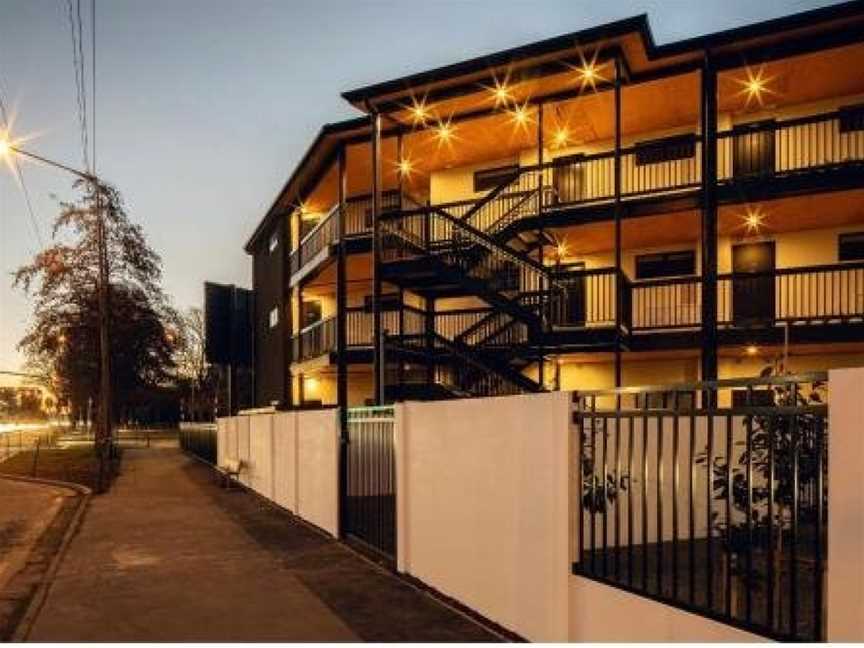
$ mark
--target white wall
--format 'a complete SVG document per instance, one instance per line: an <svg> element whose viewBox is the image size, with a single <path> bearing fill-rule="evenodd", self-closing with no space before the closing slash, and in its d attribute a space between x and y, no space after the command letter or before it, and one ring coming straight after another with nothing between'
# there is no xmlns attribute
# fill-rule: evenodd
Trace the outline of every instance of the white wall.
<svg viewBox="0 0 864 648"><path fill-rule="evenodd" d="M828 502L827 640L833 642L864 642L864 526L864 487L861 482L861 473L864 468L864 437L861 432L864 414L864 368L833 370L829 372L830 405L829 418L828 465L829 469Z"/></svg>
<svg viewBox="0 0 864 648"><path fill-rule="evenodd" d="M297 412L297 514L307 520L334 535L338 536L338 482L339 436L337 410L326 410Z"/></svg>
<svg viewBox="0 0 864 648"><path fill-rule="evenodd" d="M273 460L273 501L280 506L292 512L297 512L296 492L297 464L296 439L297 412L279 412L274 415Z"/></svg>
<svg viewBox="0 0 864 648"><path fill-rule="evenodd" d="M748 643L769 641L764 638L709 619L700 615L694 614L578 576L570 576L570 629L569 642L723 642Z"/></svg>
<svg viewBox="0 0 864 648"><path fill-rule="evenodd" d="M551 394L404 404L401 408L397 443L399 568L521 636L534 641L566 641L568 636L568 575L570 571L569 538L569 394L559 392Z"/></svg>
<svg viewBox="0 0 864 648"><path fill-rule="evenodd" d="M295 412L259 413L225 418L218 420L217 455L220 466L227 459L240 459L246 466L240 473L240 482L261 495L335 536L338 536L338 477L339 443L338 417L334 409Z"/></svg>

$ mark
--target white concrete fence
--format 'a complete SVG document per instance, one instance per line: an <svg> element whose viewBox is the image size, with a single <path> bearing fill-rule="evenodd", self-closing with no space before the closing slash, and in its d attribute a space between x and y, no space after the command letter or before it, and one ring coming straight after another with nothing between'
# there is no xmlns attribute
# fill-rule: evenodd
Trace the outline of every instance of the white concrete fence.
<svg viewBox="0 0 864 648"><path fill-rule="evenodd" d="M763 641L763 637L572 574L576 501L569 392L510 397L399 404L395 409L397 571L411 575L510 630L532 641ZM242 483L296 514L338 537L338 486L339 430L336 410L253 414L219 420L218 457L238 458L249 464ZM864 489L860 478L864 465L864 438L860 432L864 411L864 368L830 372L829 475L829 557L826 581L828 640L864 640Z"/></svg>
<svg viewBox="0 0 864 648"><path fill-rule="evenodd" d="M227 458L241 460L244 465L239 477L241 483L284 508L333 535L338 537L338 466L339 432L337 410L326 410L259 413L219 419L217 438L217 464L222 466Z"/></svg>

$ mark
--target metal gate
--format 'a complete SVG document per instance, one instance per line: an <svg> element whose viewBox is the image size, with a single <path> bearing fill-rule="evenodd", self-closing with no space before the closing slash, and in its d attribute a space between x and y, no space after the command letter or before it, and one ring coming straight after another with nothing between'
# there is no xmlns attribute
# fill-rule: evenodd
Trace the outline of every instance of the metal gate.
<svg viewBox="0 0 864 648"><path fill-rule="evenodd" d="M396 548L396 491L394 433L394 410L392 406L348 408L347 412L347 442L343 460L345 464L343 483L343 526L346 537L357 541L388 558L394 559Z"/></svg>

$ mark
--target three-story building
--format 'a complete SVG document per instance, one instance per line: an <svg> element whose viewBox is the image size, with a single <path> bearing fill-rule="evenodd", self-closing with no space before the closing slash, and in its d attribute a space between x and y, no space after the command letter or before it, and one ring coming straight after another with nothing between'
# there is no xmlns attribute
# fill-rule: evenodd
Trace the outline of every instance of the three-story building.
<svg viewBox="0 0 864 648"><path fill-rule="evenodd" d="M442 398L751 376L778 362L793 372L864 363L864 3L851 2L658 47L643 15L342 94L364 116L324 126L245 247L254 258L256 403L260 406L353 405L404 398Z"/></svg>

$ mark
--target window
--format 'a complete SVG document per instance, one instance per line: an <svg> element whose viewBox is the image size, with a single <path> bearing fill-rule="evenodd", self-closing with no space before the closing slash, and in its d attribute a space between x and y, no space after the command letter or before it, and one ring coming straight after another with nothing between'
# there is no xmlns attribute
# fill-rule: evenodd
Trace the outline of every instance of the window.
<svg viewBox="0 0 864 648"><path fill-rule="evenodd" d="M270 329L274 328L278 325L279 321L279 310L278 306L271 308L269 315L269 325Z"/></svg>
<svg viewBox="0 0 864 648"><path fill-rule="evenodd" d="M695 156L695 138L691 135L683 135L643 142L635 144L636 165L639 166L691 158Z"/></svg>
<svg viewBox="0 0 864 648"><path fill-rule="evenodd" d="M855 232L855 233L840 234L838 241L838 257L839 261L847 261L864 260L864 232Z"/></svg>
<svg viewBox="0 0 864 648"><path fill-rule="evenodd" d="M691 250L680 251L640 255L636 257L636 279L648 279L666 277L695 275L695 253Z"/></svg>
<svg viewBox="0 0 864 648"><path fill-rule="evenodd" d="M858 105L842 107L839 110L839 132L844 133L864 130L864 103Z"/></svg>
<svg viewBox="0 0 864 648"><path fill-rule="evenodd" d="M279 241L279 237L278 233L273 233L269 241L269 250L271 253L278 247Z"/></svg>
<svg viewBox="0 0 864 648"><path fill-rule="evenodd" d="M474 172L474 191L479 192L494 189L503 184L512 180L518 176L519 172L519 165L515 164L499 167L481 170Z"/></svg>

